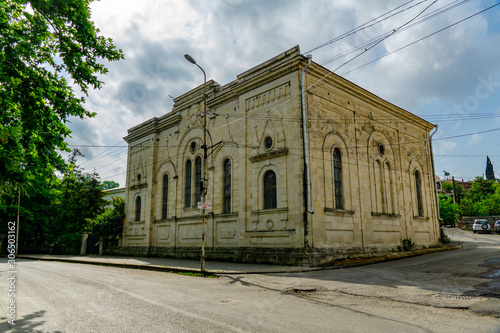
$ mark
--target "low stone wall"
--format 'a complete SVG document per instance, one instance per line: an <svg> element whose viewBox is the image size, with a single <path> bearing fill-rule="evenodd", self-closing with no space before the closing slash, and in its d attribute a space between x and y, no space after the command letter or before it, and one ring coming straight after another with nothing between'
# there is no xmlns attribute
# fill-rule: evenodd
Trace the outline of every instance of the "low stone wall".
<svg viewBox="0 0 500 333"><path fill-rule="evenodd" d="M364 250L360 248L343 249L297 248L206 248L205 256L206 260L224 261L246 263L272 264L302 266L313 266L328 265L339 260L344 260L350 258L368 258L392 255L403 252L395 248L369 248ZM159 247L122 247L109 250L105 250L103 254L113 255L156 257L199 260L201 253L199 247L179 247L175 248ZM426 248L417 245L416 250L420 250Z"/></svg>

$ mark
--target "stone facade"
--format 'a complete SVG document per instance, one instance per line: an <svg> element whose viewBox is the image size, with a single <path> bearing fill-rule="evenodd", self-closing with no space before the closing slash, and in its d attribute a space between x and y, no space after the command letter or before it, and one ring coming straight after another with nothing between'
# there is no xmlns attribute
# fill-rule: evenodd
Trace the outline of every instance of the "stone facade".
<svg viewBox="0 0 500 333"><path fill-rule="evenodd" d="M270 60L239 75L235 81L223 86L211 80L207 84L207 143L208 149L207 168L208 184L206 201L212 203L212 209L207 210L205 247L207 259L294 264L321 263L351 254L368 255L396 249L404 239L412 238L418 246L435 246L438 242L439 234L431 149L429 135L434 126L420 118L395 106L331 72L301 55L297 46ZM201 163L203 156L203 85L174 99L173 110L163 116L151 119L129 130L125 139L129 145L127 171L126 218L121 253L199 258L202 232L201 211L195 206L200 199L199 186ZM302 104L302 72L305 66L304 99ZM302 105L304 109L306 122L303 128Z"/></svg>

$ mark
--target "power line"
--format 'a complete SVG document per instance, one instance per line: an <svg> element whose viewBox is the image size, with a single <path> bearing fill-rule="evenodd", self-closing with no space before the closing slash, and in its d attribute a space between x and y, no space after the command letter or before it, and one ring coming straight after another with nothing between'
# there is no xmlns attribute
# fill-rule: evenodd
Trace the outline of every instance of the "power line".
<svg viewBox="0 0 500 333"><path fill-rule="evenodd" d="M500 130L500 128L499 128L478 132L469 133L450 137L435 139L432 141L443 140L453 138L469 136L479 134L487 133ZM414 141L405 143L393 144L392 143L391 147L395 147L403 145L416 144L423 142L427 142L427 139L424 140ZM295 150L301 150L304 148L300 147L295 148L293 147L288 147L289 154L293 156L297 156L303 158L303 154L296 154L291 151ZM238 147L240 149L244 148L245 149L256 149L260 146L252 146L240 144L234 142ZM366 147L366 145L357 145L353 146L347 146L346 149L362 149ZM324 150L324 147L311 147L311 150ZM103 178L104 179L113 177L127 173L124 172ZM175 146L163 146L159 145L158 147L162 147L179 148L181 145ZM155 163L165 162L160 160ZM145 166L153 166L151 164ZM315 159L315 156L310 158ZM480 155L481 158L485 156ZM433 156L439 156L438 154ZM359 165L359 162L356 163ZM367 147L370 148L370 146Z"/></svg>
<svg viewBox="0 0 500 333"><path fill-rule="evenodd" d="M486 154L433 154L433 156L444 157L457 157L464 158L469 157L478 158L482 158L486 156ZM500 155L489 155L487 156L494 157L500 157Z"/></svg>
<svg viewBox="0 0 500 333"><path fill-rule="evenodd" d="M450 28L469 19L489 10L499 5L500 5L500 3L491 6L485 9L467 17L454 23L434 32L406 45L386 54L371 61L353 69L342 74L341 75L343 76L348 74L354 71L364 67L375 62L392 54L402 50L419 42L430 37Z"/></svg>
<svg viewBox="0 0 500 333"><path fill-rule="evenodd" d="M500 128L491 129L482 131L468 133L452 136L440 138L433 139L433 143L435 141L445 140L481 134L492 132L500 130ZM425 142L429 140L424 139L423 140L419 140L405 143L401 143L393 144L393 146L398 146L410 144L417 144L421 142ZM183 147L180 145L157 145L158 148L178 148ZM235 142L233 143L237 144L240 148L259 148L259 146L250 146L239 144ZM351 146L348 148L361 148L365 145L361 146ZM111 147L124 148L128 148L128 146L113 146ZM94 147L110 147L108 146L91 146ZM313 148L310 149L323 149L321 148ZM234 141L224 141L229 143ZM75 147L77 145L67 145L71 146Z"/></svg>
<svg viewBox="0 0 500 333"><path fill-rule="evenodd" d="M404 47L385 55L385 56L379 58L364 65L357 68L356 69L363 67L371 63L395 52L402 49L414 44L417 42L436 34L466 20L486 11L498 5L500 5L496 4L486 9L468 17L433 33L414 42L409 44ZM487 132L498 130L497 128L493 130L486 131L474 133L455 136L452 137L435 139L436 140L441 140L459 137L476 134L486 133ZM104 146L84 145L72 145L78 147L116 147L114 146ZM273 70L275 67L281 65L281 64L275 66L271 69L269 71ZM119 147L129 147L127 146L116 146ZM259 73L255 75L260 75L263 73ZM352 72L352 70L344 74ZM245 118L243 116L240 120ZM296 95L291 98L297 97ZM411 22L410 20L407 24ZM265 119L261 119L260 121ZM273 108L276 109L277 107ZM287 60L288 61L291 59ZM269 118L264 118L267 119Z"/></svg>
<svg viewBox="0 0 500 333"><path fill-rule="evenodd" d="M110 147L106 150L93 157L92 158L87 160L84 162L83 162L81 166L83 166L83 164L89 163L91 161L108 151L114 147L119 145L119 144L123 142L121 141L118 142L114 145L111 147Z"/></svg>
<svg viewBox="0 0 500 333"><path fill-rule="evenodd" d="M446 140L449 139L457 138L474 135L486 133L492 132L500 130L500 128L495 128L497 129L493 129L477 132L464 134L453 136L442 138L437 138L432 141Z"/></svg>
<svg viewBox="0 0 500 333"><path fill-rule="evenodd" d="M458 0L453 3L451 3L439 9L425 15L411 24L408 25L402 28L397 31L392 30L380 35L357 46L349 50L343 52L335 56L328 58L321 62L322 66L332 62L340 59L348 55L367 48L372 46L376 43L387 37L392 34L398 34L402 32L412 28L433 18L443 14L464 4L471 0L464 0L458 3Z"/></svg>
<svg viewBox="0 0 500 333"><path fill-rule="evenodd" d="M306 54L311 53L319 49L332 44L347 37L359 32L367 28L371 27L392 17L403 12L412 8L428 0L425 0L420 2L415 5L409 7L389 16L384 18L383 17L393 12L400 8L401 8L414 1L415 0L411 0L379 16L353 29L346 32L341 35L334 38L304 53ZM373 25L369 23L374 22ZM377 20L382 17L383 19Z"/></svg>
<svg viewBox="0 0 500 333"><path fill-rule="evenodd" d="M395 29L387 35L374 42L373 44L366 48L360 53L349 60L345 62L332 71L332 73L336 71L357 58L363 54L367 52L388 38L395 34L400 30L415 20L421 15L429 8L437 2L439 0L434 0L430 5L425 8L415 16L408 21L402 25ZM330 75L331 74L327 74L324 79Z"/></svg>

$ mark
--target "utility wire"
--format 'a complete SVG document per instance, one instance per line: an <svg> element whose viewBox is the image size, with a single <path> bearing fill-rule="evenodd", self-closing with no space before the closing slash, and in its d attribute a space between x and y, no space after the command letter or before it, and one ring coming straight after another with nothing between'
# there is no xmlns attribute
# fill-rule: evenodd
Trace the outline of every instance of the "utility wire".
<svg viewBox="0 0 500 333"><path fill-rule="evenodd" d="M402 28L395 32L391 30L392 31L387 32L369 40L355 47L330 58L328 58L319 63L322 65L325 65L332 62L340 59L346 56L356 52L370 47L382 39L392 34L398 34L402 32L412 28L433 18L443 14L464 4L471 0L464 0L458 3L458 0L453 3L449 4L445 6L440 9L434 11L423 16L419 19L412 23Z"/></svg>
<svg viewBox="0 0 500 333"><path fill-rule="evenodd" d="M412 8L428 0L422 1L416 4L384 18L385 19L377 20L395 11L400 8L401 8L414 1L415 0L411 0L379 16L369 21L365 22L365 23L334 38L304 53L306 54L311 53L319 49L332 44L345 38L361 31L365 29L373 26L394 16ZM373 24L369 24L373 22Z"/></svg>
<svg viewBox="0 0 500 333"><path fill-rule="evenodd" d="M500 128L477 132L464 134L456 136L434 139L433 141L443 140L452 138L463 137L478 134L487 133L500 130ZM413 145L429 141L426 138L425 140L415 141L404 143L396 144L392 144L390 148L397 149L397 146L412 144ZM287 153L291 156L296 156L302 158L304 154L297 154L292 151L298 150L302 151L302 147L288 147L289 153ZM258 149L260 146L248 145L244 145L234 142L239 149ZM357 159L356 163L343 162L347 165L356 165L366 167L372 167L369 165L364 163ZM347 146L346 148L349 150L357 149L360 151L367 146L365 145L358 145L354 146ZM126 173L126 171L121 173L116 174L106 177L102 177L114 171L110 171L101 175L102 179L106 179L118 176ZM311 147L311 150L322 151L326 148L322 147ZM314 156L311 156L312 159L330 161L330 159L319 158ZM399 172L403 172L406 170L400 170L394 167L393 169ZM159 160L155 162L156 164L165 162L163 160ZM178 148L181 146L168 146L171 148ZM145 167L153 166L152 162L151 164L146 164ZM162 147L168 147L167 145ZM374 148L375 146L370 147Z"/></svg>
<svg viewBox="0 0 500 333"><path fill-rule="evenodd" d="M83 162L81 166L84 166L82 165L88 163L96 158L101 155L105 153L111 149L115 146L117 146L123 142L121 141L118 142L114 145L108 149L89 159L84 162Z"/></svg>
<svg viewBox="0 0 500 333"><path fill-rule="evenodd" d="M467 17L454 23L434 32L419 39L402 47L395 50L375 59L351 70L343 73L341 76L344 76L354 71L364 67L375 62L392 54L402 50L419 42L432 36L450 28L469 19L478 15L499 5L500 5L500 3L491 6L481 11Z"/></svg>
<svg viewBox="0 0 500 333"><path fill-rule="evenodd" d="M403 49L416 43L431 36L436 34L447 29L460 23L464 21L480 14L500 4L498 3L483 10L477 13L463 19L455 23L437 31L420 39L409 44L401 48L372 61L364 65L354 69L344 74L350 73L355 70L365 66L372 63L377 60ZM476 134L484 133L499 130L495 129L493 130L485 131L481 132L462 135L452 137L435 139L436 140L441 140L459 137ZM85 146L81 145L80 147L107 147L105 146ZM412 21L413 19L408 22L405 25ZM76 144L72 146L78 147ZM113 146L106 146L109 147L115 147ZM258 73L259 75L263 73ZM122 147L127 147L126 145Z"/></svg>
<svg viewBox="0 0 500 333"><path fill-rule="evenodd" d="M367 52L382 42L396 33L403 28L408 25L415 20L420 16L429 8L437 2L439 0L435 0L428 6L411 19L399 27L395 29L390 33L374 43L370 46L366 48L365 49L365 50L356 56L345 62L331 72L335 72L347 64L353 61L357 58L363 54ZM330 74L326 75L329 76Z"/></svg>

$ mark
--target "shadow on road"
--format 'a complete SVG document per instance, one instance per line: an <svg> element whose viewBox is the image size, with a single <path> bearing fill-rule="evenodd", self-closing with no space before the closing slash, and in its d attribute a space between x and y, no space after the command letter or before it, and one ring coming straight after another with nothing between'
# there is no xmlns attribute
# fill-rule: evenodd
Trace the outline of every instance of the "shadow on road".
<svg viewBox="0 0 500 333"><path fill-rule="evenodd" d="M414 295L418 289L420 293L428 296L435 295L458 298L460 295L474 297L487 297L500 298L500 235L480 235L458 229L446 230L454 244L461 246L458 250L427 254L419 256L356 267L306 272L266 274L259 279L248 276L233 276L231 283L240 283L247 286L250 281L258 281L276 283L285 281L288 288L299 285L324 288L346 292L375 295Z"/></svg>
<svg viewBox="0 0 500 333"><path fill-rule="evenodd" d="M11 320L6 317L0 317L0 332L24 332L45 333L46 331L37 328L43 325L45 322L43 318L47 312L43 310L42 310L29 314L27 314L15 320L15 325L12 325L7 321ZM52 333L62 333L62 331L55 331Z"/></svg>

